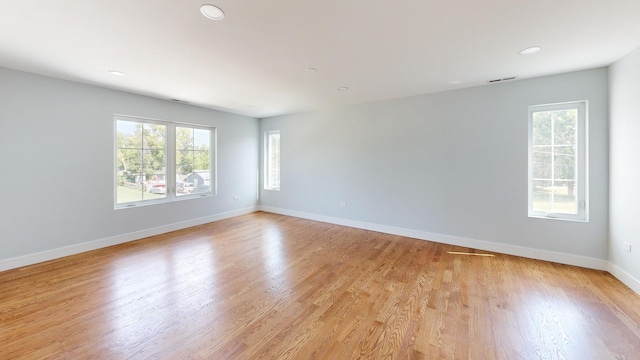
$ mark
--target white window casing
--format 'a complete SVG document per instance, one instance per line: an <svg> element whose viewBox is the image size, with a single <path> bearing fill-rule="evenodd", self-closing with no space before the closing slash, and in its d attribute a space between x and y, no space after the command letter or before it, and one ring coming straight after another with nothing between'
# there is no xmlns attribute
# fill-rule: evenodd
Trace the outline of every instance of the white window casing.
<svg viewBox="0 0 640 360"><path fill-rule="evenodd" d="M214 195L216 194L216 129L212 127L151 119L122 115L114 115L115 152L114 157L114 209L120 209Z"/></svg>
<svg viewBox="0 0 640 360"><path fill-rule="evenodd" d="M588 103L584 101L530 106L528 110L528 213L529 217L580 221L588 221Z"/></svg>
<svg viewBox="0 0 640 360"><path fill-rule="evenodd" d="M280 131L276 130L274 131L266 131L264 135L264 189L267 190L280 191Z"/></svg>

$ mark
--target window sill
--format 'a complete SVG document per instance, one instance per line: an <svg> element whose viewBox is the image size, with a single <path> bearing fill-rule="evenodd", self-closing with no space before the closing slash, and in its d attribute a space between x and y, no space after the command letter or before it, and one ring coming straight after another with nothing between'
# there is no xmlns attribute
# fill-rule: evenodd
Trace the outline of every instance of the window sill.
<svg viewBox="0 0 640 360"><path fill-rule="evenodd" d="M568 221L575 222L581 222L588 223L589 219L588 218L576 217L569 217L558 214L529 214L528 217L531 218L543 219L554 220Z"/></svg>

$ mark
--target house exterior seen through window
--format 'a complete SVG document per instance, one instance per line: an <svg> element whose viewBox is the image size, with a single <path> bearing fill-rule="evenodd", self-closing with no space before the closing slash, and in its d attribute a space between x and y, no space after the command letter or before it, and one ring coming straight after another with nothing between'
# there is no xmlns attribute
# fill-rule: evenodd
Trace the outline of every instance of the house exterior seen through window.
<svg viewBox="0 0 640 360"><path fill-rule="evenodd" d="M118 115L115 119L116 134L115 175L115 207L120 208L171 201L178 199L211 195L215 193L215 128L201 126L180 124Z"/></svg>

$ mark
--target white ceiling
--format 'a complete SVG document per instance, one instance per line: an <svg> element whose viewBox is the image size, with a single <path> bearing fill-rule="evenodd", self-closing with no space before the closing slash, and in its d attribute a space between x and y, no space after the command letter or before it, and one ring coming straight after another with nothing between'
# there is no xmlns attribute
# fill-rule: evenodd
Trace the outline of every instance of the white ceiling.
<svg viewBox="0 0 640 360"><path fill-rule="evenodd" d="M521 79L609 65L640 45L640 0L325 0L321 1L293 0L0 0L0 66L167 99L179 99L197 105L261 118L277 115L415 95L486 84L488 80L513 76ZM198 8L205 3L215 4L224 10L226 17L221 21L212 21L202 16ZM539 54L520 56L519 51L534 44L543 47ZM123 77L111 75L108 70L118 70L128 74ZM318 68L314 74L304 71L310 67ZM349 91L336 91L341 86L349 87Z"/></svg>

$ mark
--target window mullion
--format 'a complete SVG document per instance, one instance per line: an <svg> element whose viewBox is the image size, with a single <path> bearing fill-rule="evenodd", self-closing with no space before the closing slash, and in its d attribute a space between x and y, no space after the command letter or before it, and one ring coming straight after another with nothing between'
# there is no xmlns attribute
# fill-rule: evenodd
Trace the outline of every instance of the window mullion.
<svg viewBox="0 0 640 360"><path fill-rule="evenodd" d="M172 124L171 126L167 126L166 156L166 175L167 197L172 199L176 197L176 175L175 171L176 165L176 145L175 147L176 139L176 126Z"/></svg>
<svg viewBox="0 0 640 360"><path fill-rule="evenodd" d="M555 185L556 181L555 180L555 112L552 112L551 115L551 212L555 212Z"/></svg>

